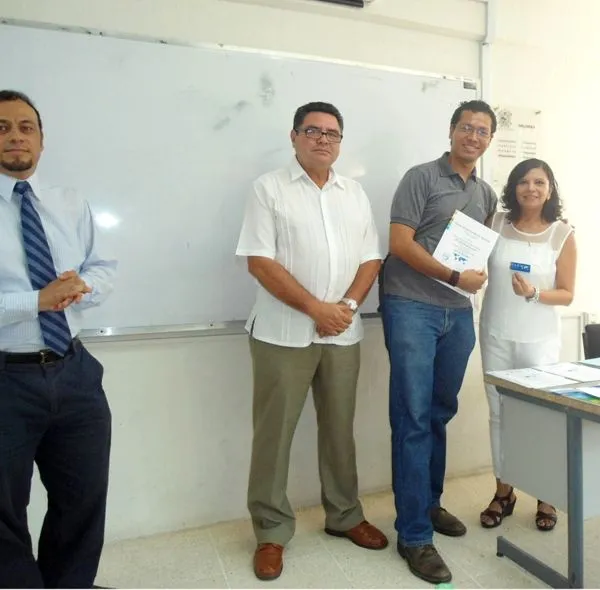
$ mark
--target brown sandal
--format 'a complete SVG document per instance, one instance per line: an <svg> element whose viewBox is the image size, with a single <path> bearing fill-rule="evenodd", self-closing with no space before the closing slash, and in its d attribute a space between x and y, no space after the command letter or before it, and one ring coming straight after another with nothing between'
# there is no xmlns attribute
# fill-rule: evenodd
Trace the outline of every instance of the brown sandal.
<svg viewBox="0 0 600 590"><path fill-rule="evenodd" d="M480 523L483 528L489 529L498 527L502 522L504 518L513 514L513 513L517 498L516 495L512 502L510 499L514 491L514 487L511 487L507 495L501 497L496 494L490 503L497 502L501 507L501 511L494 510L489 507L480 514ZM487 517L492 520L491 524L483 520L483 517Z"/></svg>
<svg viewBox="0 0 600 590"><path fill-rule="evenodd" d="M538 508L536 513L535 518L536 527L541 531L545 532L553 530L555 527L558 519L555 507L551 505L549 505L554 512L550 513L544 512L538 509L543 502L540 500L537 501Z"/></svg>

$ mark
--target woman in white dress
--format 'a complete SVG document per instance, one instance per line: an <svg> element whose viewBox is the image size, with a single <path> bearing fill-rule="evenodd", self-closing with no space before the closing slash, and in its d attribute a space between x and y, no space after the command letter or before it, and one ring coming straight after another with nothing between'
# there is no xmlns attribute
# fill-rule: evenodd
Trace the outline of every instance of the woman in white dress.
<svg viewBox="0 0 600 590"><path fill-rule="evenodd" d="M495 214L490 225L500 236L488 264L488 284L484 297L480 319L480 342L484 372L528 367L558 362L560 353L560 318L557 307L571 304L574 293L576 258L576 246L572 227L562 219L562 209L553 172L545 162L537 159L529 159L518 164L510 173L501 201L504 211ZM494 471L496 476L496 492L490 504L480 515L481 526L492 529L500 525L504 517L512 514L517 498L512 485L500 480L500 408L499 395L495 387L485 384L490 412L490 433ZM536 527L543 531L553 530L557 520L555 508L539 499L535 519Z"/></svg>

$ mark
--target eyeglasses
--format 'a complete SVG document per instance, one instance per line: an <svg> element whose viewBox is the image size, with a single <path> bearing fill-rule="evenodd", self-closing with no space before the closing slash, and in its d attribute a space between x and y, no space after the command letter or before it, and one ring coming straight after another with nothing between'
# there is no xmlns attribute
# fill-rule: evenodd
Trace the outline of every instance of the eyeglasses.
<svg viewBox="0 0 600 590"><path fill-rule="evenodd" d="M304 134L307 138L317 140L321 139L324 135L330 143L339 143L342 141L343 135L335 130L330 130L324 131L321 129L314 127L308 127L304 129L293 129L299 134Z"/></svg>
<svg viewBox="0 0 600 590"><path fill-rule="evenodd" d="M462 133L466 135L470 135L474 132L481 138L488 139L491 135L490 131L484 127L476 128L468 124L462 124L457 126L457 130Z"/></svg>

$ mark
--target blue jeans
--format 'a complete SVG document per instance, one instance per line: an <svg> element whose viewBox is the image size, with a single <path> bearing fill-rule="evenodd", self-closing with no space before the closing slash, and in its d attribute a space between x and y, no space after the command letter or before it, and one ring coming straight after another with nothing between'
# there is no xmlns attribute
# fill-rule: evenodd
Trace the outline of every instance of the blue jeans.
<svg viewBox="0 0 600 590"><path fill-rule="evenodd" d="M390 391L389 408L392 437L392 476L397 516L395 525L400 543L407 546L419 546L432 543L433 531L430 515L431 508L439 506L443 489L446 461L446 425L458 410L458 395L475 341L472 308L449 309L386 294L381 302L385 341L390 360Z"/></svg>

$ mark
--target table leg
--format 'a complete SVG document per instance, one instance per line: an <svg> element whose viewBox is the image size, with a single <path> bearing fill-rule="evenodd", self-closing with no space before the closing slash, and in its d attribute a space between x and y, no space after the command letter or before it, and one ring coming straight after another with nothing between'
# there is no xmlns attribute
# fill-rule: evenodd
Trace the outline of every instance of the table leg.
<svg viewBox="0 0 600 590"><path fill-rule="evenodd" d="M568 588L584 588L584 553L583 540L584 534L583 525L584 521L583 514L583 480L582 423L581 418L567 413L567 451L568 489Z"/></svg>
<svg viewBox="0 0 600 590"><path fill-rule="evenodd" d="M505 556L552 588L567 588L569 585L567 578L524 550L518 547L500 535L497 539L497 555L501 557Z"/></svg>

